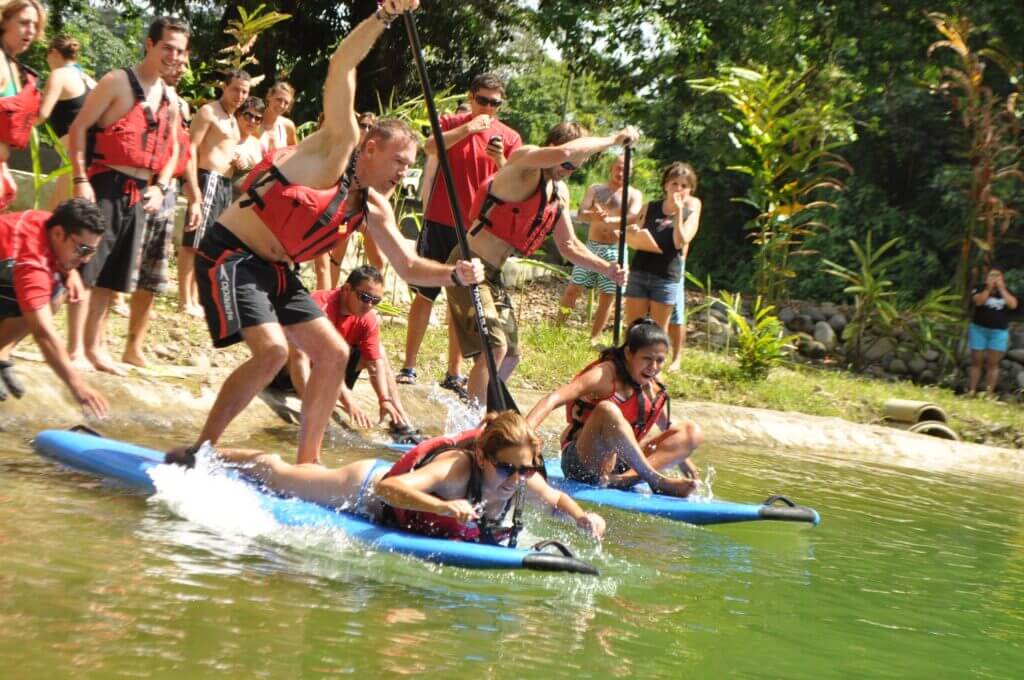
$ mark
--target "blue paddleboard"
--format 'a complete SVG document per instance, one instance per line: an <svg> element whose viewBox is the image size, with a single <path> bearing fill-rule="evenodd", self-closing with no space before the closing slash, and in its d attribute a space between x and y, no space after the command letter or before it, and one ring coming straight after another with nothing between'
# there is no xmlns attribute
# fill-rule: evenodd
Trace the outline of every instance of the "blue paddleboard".
<svg viewBox="0 0 1024 680"><path fill-rule="evenodd" d="M709 501L652 494L647 484L639 484L627 490L603 488L565 479L559 460L546 460L547 483L577 500L598 505L662 517L698 525L716 524L766 520L805 522L817 526L820 520L818 513L813 509L793 504L783 496L772 496L762 504L747 504L715 500ZM406 452L414 447L406 444L388 444L389 449L398 452Z"/></svg>
<svg viewBox="0 0 1024 680"><path fill-rule="evenodd" d="M298 499L282 497L271 493L260 493L262 506L281 524L291 526L325 526L340 529L348 535L376 549L395 552L442 564L465 567L491 569L523 569L580 573L598 575L597 570L591 565L574 557L537 551L426 537L377 525L359 516ZM164 454L158 451L94 435L62 430L47 430L39 434L35 441L35 447L38 452L78 470L119 481L147 493L155 493L153 481L149 474L151 468L163 464Z"/></svg>

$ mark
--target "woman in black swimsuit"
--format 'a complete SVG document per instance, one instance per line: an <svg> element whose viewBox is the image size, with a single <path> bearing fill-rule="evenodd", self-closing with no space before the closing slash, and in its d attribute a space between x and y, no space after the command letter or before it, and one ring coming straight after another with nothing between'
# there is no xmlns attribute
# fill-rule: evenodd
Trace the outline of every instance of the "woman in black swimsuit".
<svg viewBox="0 0 1024 680"><path fill-rule="evenodd" d="M47 118L67 154L67 134L71 124L84 104L87 94L96 84L92 78L83 72L77 62L80 50L80 43L72 37L63 34L54 37L50 43L46 58L51 70L46 86L43 92L39 120ZM58 180L50 201L51 211L58 202L71 197L70 174L64 174Z"/></svg>

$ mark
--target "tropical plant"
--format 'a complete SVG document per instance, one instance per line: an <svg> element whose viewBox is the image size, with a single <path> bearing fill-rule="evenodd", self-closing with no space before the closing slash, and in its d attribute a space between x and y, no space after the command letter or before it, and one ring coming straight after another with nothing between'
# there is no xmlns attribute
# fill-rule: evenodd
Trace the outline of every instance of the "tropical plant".
<svg viewBox="0 0 1024 680"><path fill-rule="evenodd" d="M291 19L291 15L273 11L266 11L266 4L260 4L250 12L241 5L236 6L239 18L228 20L228 27L223 31L233 38L234 42L221 49L220 53L226 55L216 60L216 64L221 71L236 69L241 70L252 64L259 64L258 60L252 52L258 36L278 23ZM252 76L251 84L254 88L264 79L264 75Z"/></svg>
<svg viewBox="0 0 1024 680"><path fill-rule="evenodd" d="M775 306L766 303L761 296L757 296L751 309L752 322L742 313L743 303L740 293L732 294L723 290L716 300L724 306L730 323L736 331L736 348L734 355L737 361L740 376L751 381L757 381L765 379L772 368L784 362L797 336L785 334L783 326L775 314Z"/></svg>
<svg viewBox="0 0 1024 680"><path fill-rule="evenodd" d="M969 19L932 12L927 17L946 38L935 42L927 49L930 56L939 49L949 49L956 53L959 67L943 67L941 80L935 89L950 98L952 110L967 134L966 153L970 168L970 184L965 193L968 198L968 211L959 244L959 255L955 279L955 290L967 301L970 271L980 255L986 264L991 264L999 236L1005 236L1018 212L1009 204L1024 182L1021 162L1024 158L1024 146L1021 142L1021 87L1024 65L1010 56L997 39L982 49L973 50L967 42L977 30ZM986 83L985 70L990 63L1002 68L1008 82L1008 94L998 94Z"/></svg>
<svg viewBox="0 0 1024 680"><path fill-rule="evenodd" d="M686 279L702 292L704 297L701 302L694 304L687 304L687 316L705 313L705 347L706 351L711 351L711 318L710 310L716 300L712 295L712 277L707 273L703 282L688 270L685 274Z"/></svg>
<svg viewBox="0 0 1024 680"><path fill-rule="evenodd" d="M70 161L64 148L50 124L46 122L36 127L31 133L29 147L33 176L33 208L38 209L40 205L41 191L44 186L71 172ZM40 149L43 145L52 147L61 159L60 165L55 169L44 175L41 162Z"/></svg>
<svg viewBox="0 0 1024 680"><path fill-rule="evenodd" d="M732 128L728 136L735 147L747 155L747 163L731 165L728 169L750 176L750 187L746 195L732 200L753 207L757 215L747 226L758 249L755 286L758 293L773 302L786 298L788 281L795 276L789 259L795 256L813 254L802 249L803 240L825 225L821 220L823 211L835 208L834 204L823 198L846 188L838 174L852 172L852 167L834 151L854 138L851 123L841 104L821 100L811 89L816 73L813 69L801 73L773 71L760 65L750 69L724 65L716 76L688 81L697 91L722 94L730 101L731 108L719 112Z"/></svg>

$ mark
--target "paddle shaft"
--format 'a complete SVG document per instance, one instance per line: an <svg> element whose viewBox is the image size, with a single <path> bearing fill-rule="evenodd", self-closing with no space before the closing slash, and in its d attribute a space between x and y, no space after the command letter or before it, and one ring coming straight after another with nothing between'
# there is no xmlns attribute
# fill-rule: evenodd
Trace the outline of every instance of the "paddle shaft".
<svg viewBox="0 0 1024 680"><path fill-rule="evenodd" d="M631 167L631 147L627 145L624 151L623 180L620 227L618 246L618 262L620 267L625 268L626 232L627 232L629 184ZM620 331L622 316L622 302L623 290L621 286L616 286L614 329L614 345L618 347L620 339Z"/></svg>
<svg viewBox="0 0 1024 680"><path fill-rule="evenodd" d="M403 17L424 94L440 168L445 182L448 198L451 206L458 240L463 260L471 260L471 253L454 186L453 177L435 104L434 97L423 57L417 28L411 12L406 12ZM490 344L489 336L479 290L477 284L471 284L470 293L475 311L476 323L487 365L489 376L488 391L493 393L498 410L505 410L508 406L501 387L497 367ZM487 406L491 405L490 398Z"/></svg>

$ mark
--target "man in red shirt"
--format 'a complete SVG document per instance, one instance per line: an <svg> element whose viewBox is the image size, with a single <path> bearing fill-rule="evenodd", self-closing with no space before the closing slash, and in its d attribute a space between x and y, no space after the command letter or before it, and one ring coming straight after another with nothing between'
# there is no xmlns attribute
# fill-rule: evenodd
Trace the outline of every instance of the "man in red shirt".
<svg viewBox="0 0 1024 680"><path fill-rule="evenodd" d="M356 427L369 428L373 426L372 420L353 403L350 392L363 369L368 369L371 384L378 397L379 407L379 421L390 418L393 430L407 431L411 429L410 420L401 403L390 363L382 350L378 321L373 309L382 299L384 280L379 270L372 266L364 265L353 270L343 285L337 289L312 292L313 301L325 312L328 319L350 347L345 379L338 401ZM308 357L292 345L289 350L288 370L292 386L301 398L311 369Z"/></svg>
<svg viewBox="0 0 1024 680"><path fill-rule="evenodd" d="M497 114L504 101L505 92L503 82L494 74L484 73L473 78L469 93L469 113L441 116L440 122L464 227L470 227L469 211L483 182L504 165L509 155L523 144L520 135L497 119ZM426 202L423 225L417 243L417 254L439 262L446 262L457 242L454 218L443 174L437 171ZM432 306L441 289L418 286L410 286L416 292L409 311L404 365L397 377L399 383L412 384L416 381L415 368L419 349L428 326ZM460 378L461 354L454 331L449 323L448 372L441 386L465 396L465 380ZM426 139L425 150L428 155L436 157L437 147L433 137Z"/></svg>
<svg viewBox="0 0 1024 680"><path fill-rule="evenodd" d="M72 366L70 359L55 331L53 313L63 300L63 284L67 286L69 298L74 299L81 295L82 284L76 269L91 258L96 251L105 230L105 221L99 208L86 199L73 199L59 204L53 213L33 210L0 215L0 394L0 400L6 399L8 389L18 399L25 391L15 375L9 358L14 346L30 331L50 366L67 385L78 402L98 417L104 417L109 409L106 399L86 384Z"/></svg>

